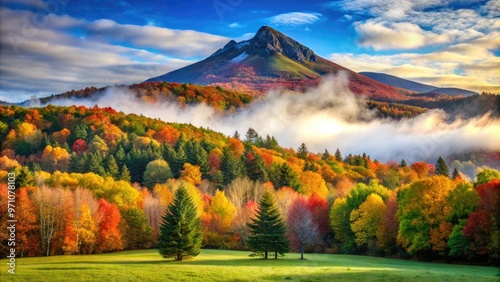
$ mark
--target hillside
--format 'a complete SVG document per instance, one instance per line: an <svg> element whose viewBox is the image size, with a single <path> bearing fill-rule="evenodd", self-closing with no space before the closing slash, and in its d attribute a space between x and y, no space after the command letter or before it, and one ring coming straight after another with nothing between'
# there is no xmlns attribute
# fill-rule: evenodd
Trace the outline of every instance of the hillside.
<svg viewBox="0 0 500 282"><path fill-rule="evenodd" d="M106 95L127 95L124 93L130 93L136 97L138 101L151 104L165 102L173 102L182 107L203 103L219 111L233 111L242 107L250 106L253 101L258 101L260 97L241 92L241 91L225 89L219 86L203 86L192 84L187 84L160 82L144 82L139 84L125 85L110 87L99 88L93 87L77 90L73 90L63 93L33 100L27 100L19 105L28 106L35 104L47 105L69 100L76 105L80 103L89 101L96 103ZM388 102L378 102L369 100L366 101L368 108L377 111L377 116L387 118L400 119L410 117L414 117L426 111L426 109L414 106L409 106L404 104Z"/></svg>
<svg viewBox="0 0 500 282"><path fill-rule="evenodd" d="M349 79L349 88L353 93L366 96L373 99L386 100L406 100L406 91L381 83L356 73L347 68L325 59L315 54L312 50L279 32L267 26L263 26L257 32L253 39L240 42L231 41L204 60L185 67L147 80L148 81L162 81L199 84L203 85L216 84L237 89L248 88L262 94L272 88L281 87L301 90L318 84L321 78L330 74L336 74L340 71L347 72Z"/></svg>
<svg viewBox="0 0 500 282"><path fill-rule="evenodd" d="M409 80L400 78L399 77L382 73L370 72L359 72L359 74L363 75L370 78L382 83L396 87L405 89L419 93L423 93L431 91L437 88L437 87L425 84L424 84Z"/></svg>

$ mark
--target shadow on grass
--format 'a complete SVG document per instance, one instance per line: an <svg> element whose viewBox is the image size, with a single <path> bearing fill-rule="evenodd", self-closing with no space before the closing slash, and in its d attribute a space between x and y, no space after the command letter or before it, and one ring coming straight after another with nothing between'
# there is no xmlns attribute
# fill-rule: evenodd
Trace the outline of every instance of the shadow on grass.
<svg viewBox="0 0 500 282"><path fill-rule="evenodd" d="M53 267L55 268L31 268L34 270L50 271L59 270L67 271L70 270L88 270L97 269L94 267L95 268L85 267L77 267L63 268L59 268Z"/></svg>
<svg viewBox="0 0 500 282"><path fill-rule="evenodd" d="M309 264L307 260L300 260L292 258L284 259L271 259L255 258L233 259L199 259L195 258L181 261L176 261L172 259L144 260L146 261L138 260L122 260L110 261L94 260L96 261L88 260L82 261L54 262L46 263L52 265L158 265L162 264L169 265L183 265L228 266L256 266L263 267L290 266L292 263L292 266L315 266L314 262Z"/></svg>

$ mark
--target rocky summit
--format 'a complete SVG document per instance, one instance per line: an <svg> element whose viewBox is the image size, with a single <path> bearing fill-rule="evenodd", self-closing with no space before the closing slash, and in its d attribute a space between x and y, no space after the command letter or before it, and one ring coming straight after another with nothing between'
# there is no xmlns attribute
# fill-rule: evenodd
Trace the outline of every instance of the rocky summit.
<svg viewBox="0 0 500 282"><path fill-rule="evenodd" d="M231 40L223 47L204 60L182 68L147 80L148 81L161 81L199 84L204 85L220 85L224 87L255 93L264 93L272 88L286 88L296 90L304 90L309 87L317 85L323 77L343 71L349 75L349 88L353 93L381 100L402 100L406 99L404 90L381 83L357 73L315 54L313 50L303 45L295 40L268 26L262 26L252 39L239 42Z"/></svg>

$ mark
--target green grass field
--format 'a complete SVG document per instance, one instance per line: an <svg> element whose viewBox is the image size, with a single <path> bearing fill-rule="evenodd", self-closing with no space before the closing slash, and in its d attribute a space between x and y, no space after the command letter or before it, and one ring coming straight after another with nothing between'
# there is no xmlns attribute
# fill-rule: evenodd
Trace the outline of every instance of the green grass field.
<svg viewBox="0 0 500 282"><path fill-rule="evenodd" d="M16 275L7 274L6 259L1 260L0 281L165 281L354 281L496 281L500 281L500 269L492 267L469 266L427 263L380 258L345 255L307 254L306 261L298 261L299 254L289 254L276 260L266 260L248 257L249 252L214 250L203 250L199 256L191 260L180 262L164 259L154 250L138 250L96 255L74 256L60 256L29 258L23 258L16 261Z"/></svg>

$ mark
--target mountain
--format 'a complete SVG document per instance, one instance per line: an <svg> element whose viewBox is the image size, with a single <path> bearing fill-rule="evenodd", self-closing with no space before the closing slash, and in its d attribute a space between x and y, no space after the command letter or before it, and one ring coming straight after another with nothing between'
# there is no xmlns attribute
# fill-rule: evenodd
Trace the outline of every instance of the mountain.
<svg viewBox="0 0 500 282"><path fill-rule="evenodd" d="M349 88L353 93L367 96L371 98L383 100L404 100L408 98L404 95L407 91L390 86L358 74L346 68L319 56L312 50L289 37L267 26L262 26L252 39L239 42L232 40L223 47L204 60L160 76L148 79L147 81L162 81L199 84L203 85L216 84L226 87L242 89L247 88L257 92L264 93L271 88L282 87L293 89L304 89L318 84L322 77L344 71L349 75Z"/></svg>
<svg viewBox="0 0 500 282"><path fill-rule="evenodd" d="M420 83L395 76L382 73L370 72L359 72L359 74L363 75L379 82L400 88L420 93L428 93L443 94L453 96L469 96L478 94L478 93L471 91L458 88L442 88L430 85Z"/></svg>
<svg viewBox="0 0 500 282"><path fill-rule="evenodd" d="M429 93L437 93L449 95L454 96L468 96L477 95L478 93L471 91L463 89L457 88L436 88L427 92Z"/></svg>
<svg viewBox="0 0 500 282"><path fill-rule="evenodd" d="M422 93L431 91L437 88L437 87L425 84L420 83L405 79L400 78L395 76L382 73L370 72L359 72L359 74L363 75L370 78L382 83L416 92Z"/></svg>

